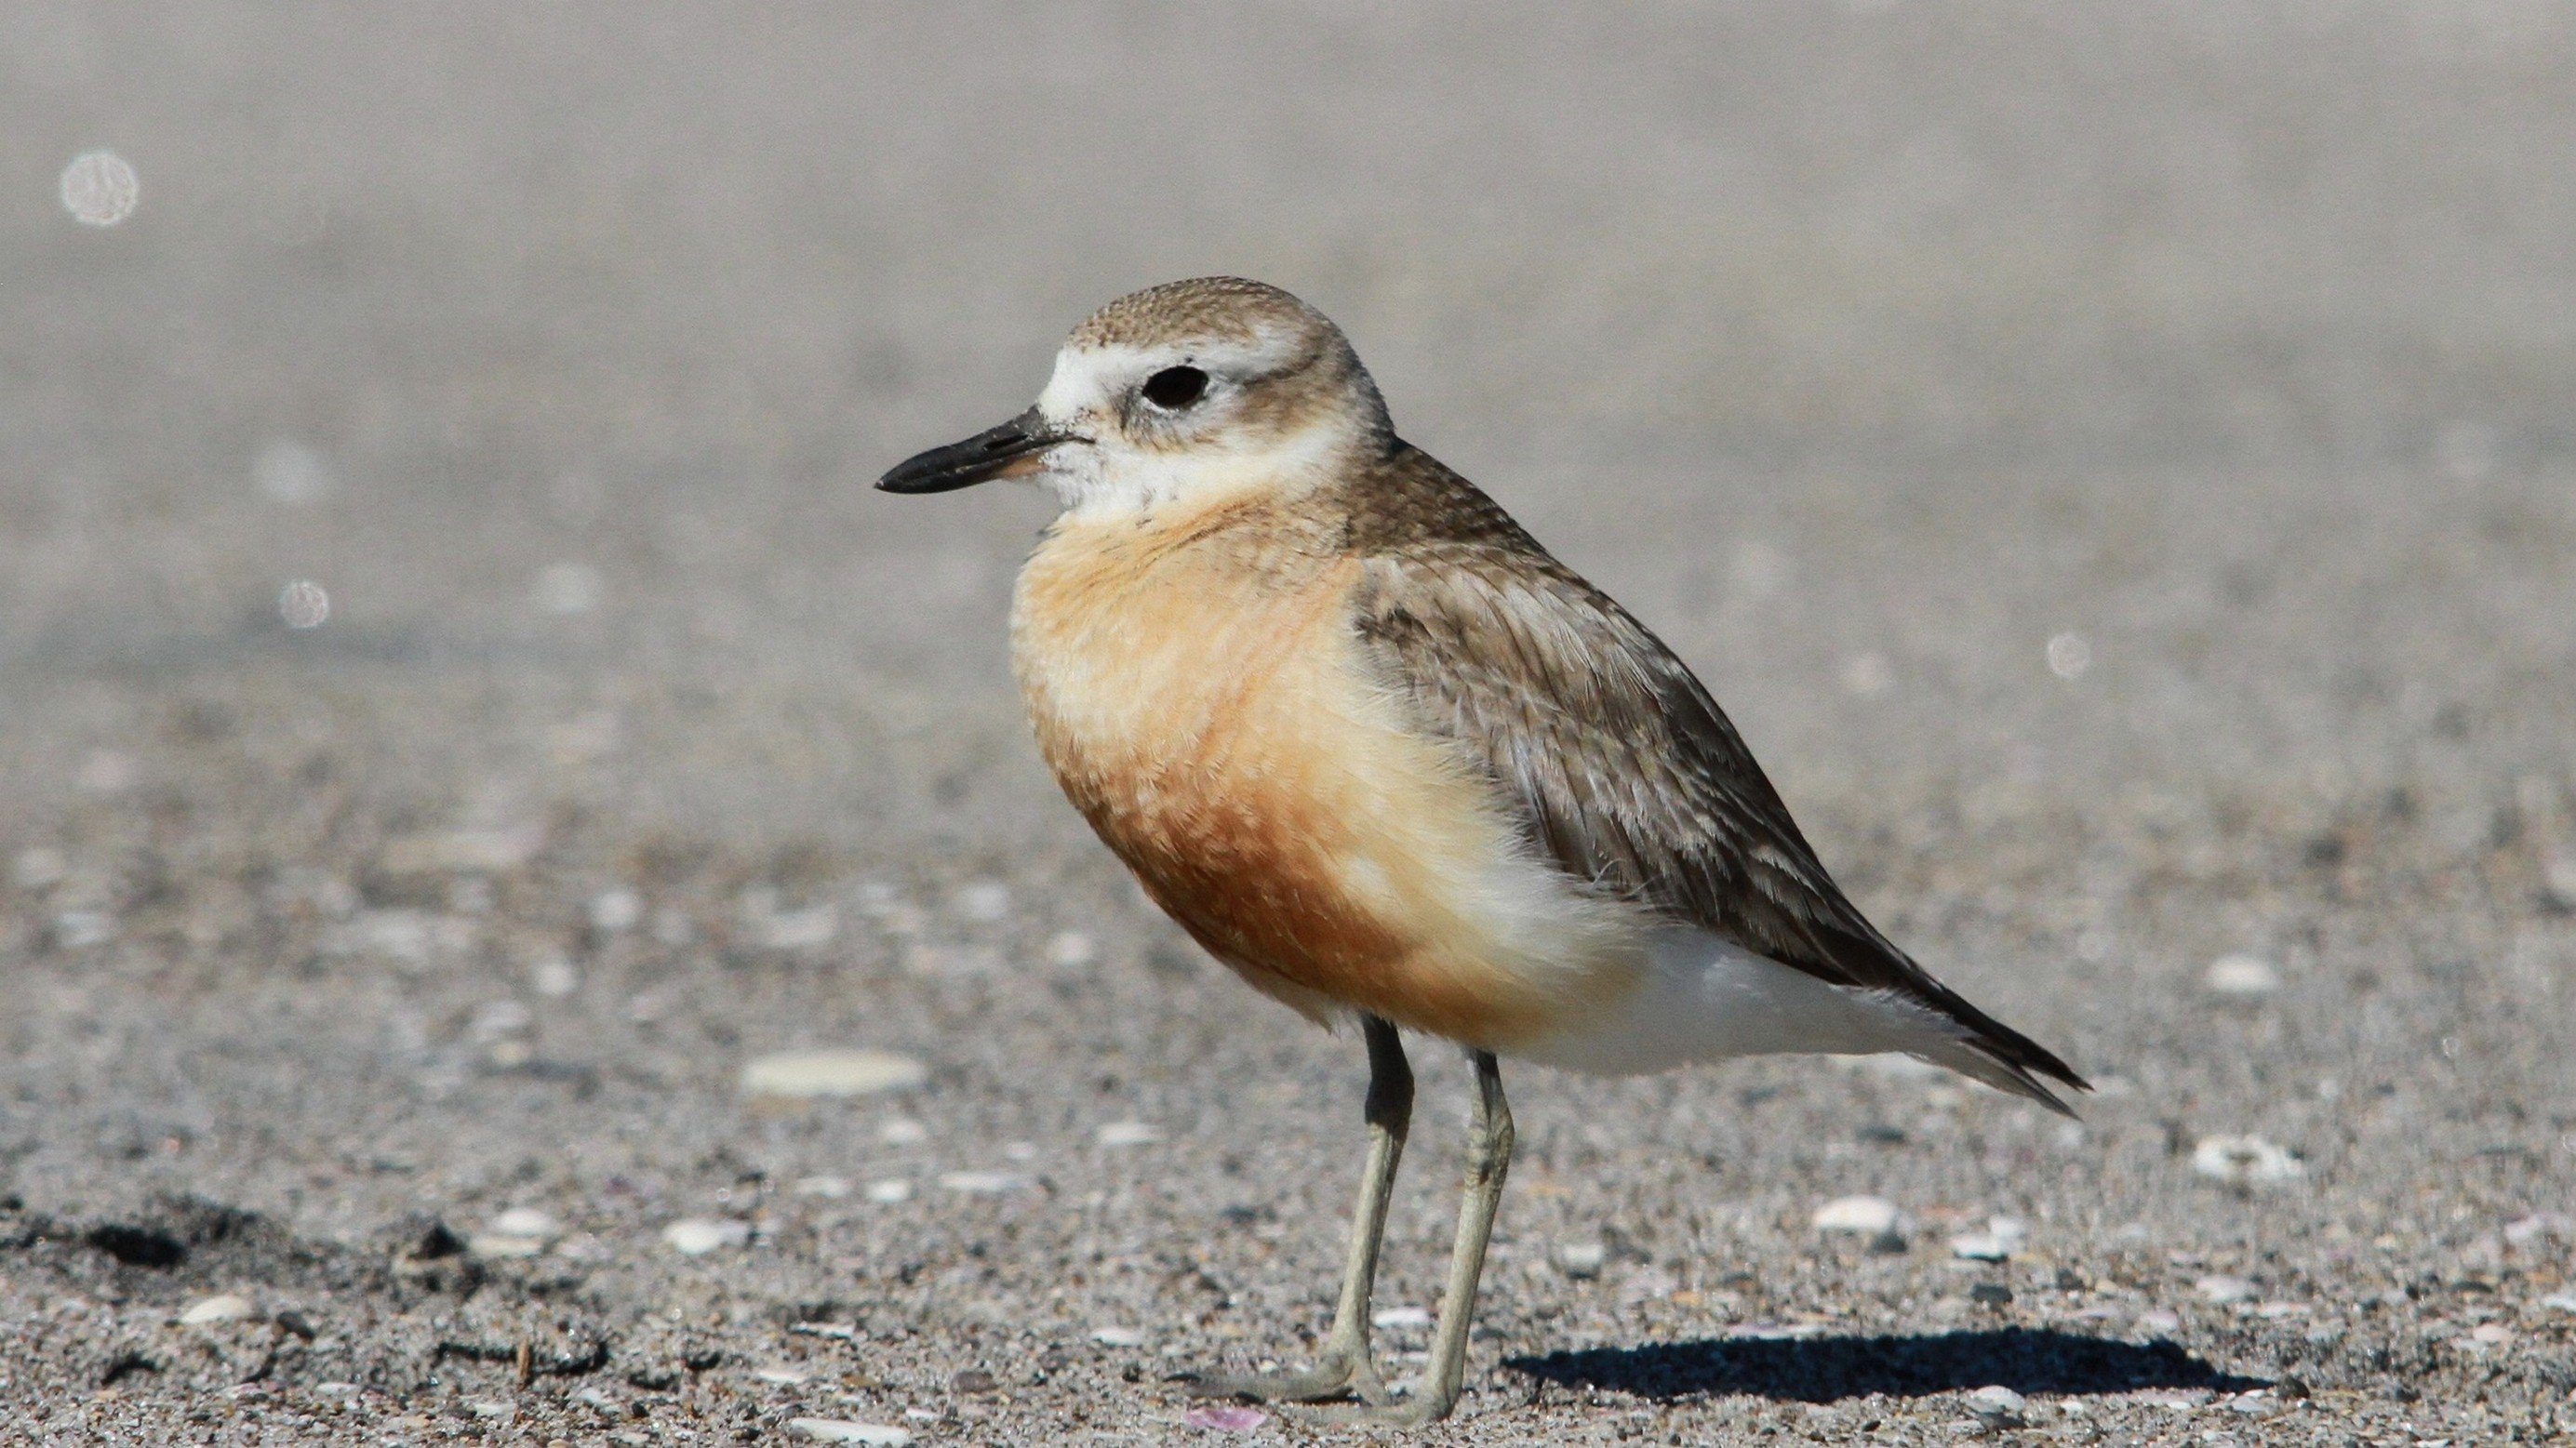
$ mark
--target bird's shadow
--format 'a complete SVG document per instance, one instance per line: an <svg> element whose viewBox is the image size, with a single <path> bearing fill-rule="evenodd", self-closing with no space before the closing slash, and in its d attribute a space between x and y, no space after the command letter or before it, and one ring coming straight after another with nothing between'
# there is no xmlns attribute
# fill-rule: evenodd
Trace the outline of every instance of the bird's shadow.
<svg viewBox="0 0 2576 1448"><path fill-rule="evenodd" d="M1998 1385L2026 1394L2114 1394L2149 1389L2250 1390L2267 1384L2223 1371L2167 1339L2141 1345L2045 1329L2010 1328L1920 1336L1828 1337L1801 1339L1712 1339L1624 1348L1603 1347L1513 1359L1508 1366L1540 1380L1567 1387L1611 1390L1649 1399L1741 1395L1816 1403L1873 1395L1912 1397Z"/></svg>

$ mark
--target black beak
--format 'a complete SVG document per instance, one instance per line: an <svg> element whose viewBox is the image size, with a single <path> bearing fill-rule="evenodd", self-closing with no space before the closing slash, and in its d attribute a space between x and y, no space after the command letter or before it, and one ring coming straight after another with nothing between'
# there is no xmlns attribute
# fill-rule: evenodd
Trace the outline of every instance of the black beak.
<svg viewBox="0 0 2576 1448"><path fill-rule="evenodd" d="M963 441L923 452L894 467L878 481L878 489L897 494L929 494L959 489L999 478L1021 476L1036 470L1034 460L1049 447L1068 439L1068 435L1052 428L1033 407L1016 418Z"/></svg>

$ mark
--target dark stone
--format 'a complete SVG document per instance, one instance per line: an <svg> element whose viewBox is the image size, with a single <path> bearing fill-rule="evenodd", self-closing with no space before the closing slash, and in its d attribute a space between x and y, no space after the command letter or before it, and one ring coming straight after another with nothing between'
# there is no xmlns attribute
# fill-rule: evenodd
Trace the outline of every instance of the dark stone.
<svg viewBox="0 0 2576 1448"><path fill-rule="evenodd" d="M188 1255L187 1245L167 1232L125 1224L107 1223L92 1227L83 1237L86 1244L127 1265L158 1269L174 1268L183 1263Z"/></svg>

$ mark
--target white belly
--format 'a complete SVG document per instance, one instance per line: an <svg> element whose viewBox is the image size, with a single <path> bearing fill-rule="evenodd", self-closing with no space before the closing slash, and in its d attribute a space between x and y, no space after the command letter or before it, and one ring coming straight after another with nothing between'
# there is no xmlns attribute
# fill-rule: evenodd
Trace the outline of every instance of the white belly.
<svg viewBox="0 0 2576 1448"><path fill-rule="evenodd" d="M1565 1032L1515 1047L1508 1054L1539 1064L1594 1074L1631 1076L1742 1056L1787 1053L1858 1054L1905 1051L1983 1077L1992 1067L1963 1045L1960 1029L1946 1018L1894 994L1837 986L1692 927L1667 925L1653 934L1646 977L1619 1007Z"/></svg>

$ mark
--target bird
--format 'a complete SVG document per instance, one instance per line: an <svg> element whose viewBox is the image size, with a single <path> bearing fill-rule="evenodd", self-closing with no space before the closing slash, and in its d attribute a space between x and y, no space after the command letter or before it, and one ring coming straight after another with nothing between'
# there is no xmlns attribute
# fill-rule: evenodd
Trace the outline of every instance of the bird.
<svg viewBox="0 0 2576 1448"><path fill-rule="evenodd" d="M1219 275L1157 285L1108 302L1071 331L1035 404L1000 426L900 462L877 485L890 494L934 494L1001 479L1035 484L1059 505L1015 581L1010 656L1039 751L1068 798L1157 906L1246 983L1323 1025L1357 1022L1371 1071L1362 1114L1369 1142L1334 1317L1307 1370L1190 1378L1206 1396L1306 1405L1334 1419L1416 1426L1446 1417L1461 1396L1475 1295L1516 1136L1499 1060L1622 1076L1764 1053L1908 1053L2071 1116L2053 1085L2090 1089L2062 1059L1947 988L1872 925L1838 887L1726 715L1687 666L1646 625L1547 550L1484 491L1398 435L1376 384L1340 327L1286 290ZM1404 1031L1462 1045L1474 1070L1463 1198L1427 1368L1409 1395L1392 1391L1372 1356L1370 1298L1415 1092Z"/></svg>

